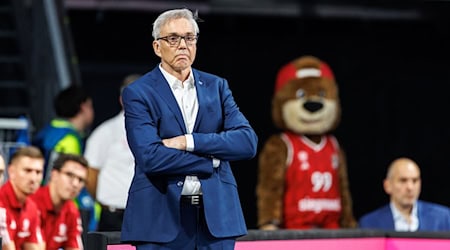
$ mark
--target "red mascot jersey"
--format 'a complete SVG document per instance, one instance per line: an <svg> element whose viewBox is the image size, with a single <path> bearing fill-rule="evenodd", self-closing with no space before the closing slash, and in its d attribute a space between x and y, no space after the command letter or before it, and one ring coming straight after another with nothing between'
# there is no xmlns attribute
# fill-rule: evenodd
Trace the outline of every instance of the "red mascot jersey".
<svg viewBox="0 0 450 250"><path fill-rule="evenodd" d="M339 163L338 154L339 146L337 141L333 135L323 136L320 144L316 144L309 140L308 138L290 133L284 133L280 136L285 142L288 148L287 166L285 182L284 209L284 228L289 229L332 228L339 228L339 222L341 210L341 204L339 186L339 180L337 168Z"/></svg>

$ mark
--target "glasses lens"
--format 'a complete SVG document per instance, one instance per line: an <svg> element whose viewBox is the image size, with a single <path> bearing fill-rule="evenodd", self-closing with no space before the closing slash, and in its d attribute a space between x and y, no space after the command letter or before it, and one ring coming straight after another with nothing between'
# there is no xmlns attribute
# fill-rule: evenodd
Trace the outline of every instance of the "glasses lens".
<svg viewBox="0 0 450 250"><path fill-rule="evenodd" d="M176 35L170 35L172 36L168 36L167 39L169 43L169 44L174 45L178 44L179 40L180 42L181 37Z"/></svg>
<svg viewBox="0 0 450 250"><path fill-rule="evenodd" d="M190 35L183 36L175 35L171 35L164 37L157 38L160 39L167 41L171 46L176 46L180 43L181 39L184 39L186 43L186 44L191 45L195 44L198 38L198 36L197 35L189 34Z"/></svg>
<svg viewBox="0 0 450 250"><path fill-rule="evenodd" d="M86 180L80 177L73 173L69 172L61 172L68 177L71 181L76 180L80 183L83 184L85 184Z"/></svg>
<svg viewBox="0 0 450 250"><path fill-rule="evenodd" d="M185 38L185 39L187 42L192 44L193 42L194 44L197 38L195 35L187 35Z"/></svg>

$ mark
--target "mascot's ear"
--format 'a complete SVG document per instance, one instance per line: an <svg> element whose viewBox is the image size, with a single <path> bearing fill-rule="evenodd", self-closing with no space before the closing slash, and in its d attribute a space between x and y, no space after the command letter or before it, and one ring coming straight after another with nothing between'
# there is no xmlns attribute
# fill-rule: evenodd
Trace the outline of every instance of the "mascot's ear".
<svg viewBox="0 0 450 250"><path fill-rule="evenodd" d="M282 116L282 109L281 105L283 104L281 100L275 96L274 95L272 102L272 119L275 126L281 129L282 129L285 127L284 120Z"/></svg>

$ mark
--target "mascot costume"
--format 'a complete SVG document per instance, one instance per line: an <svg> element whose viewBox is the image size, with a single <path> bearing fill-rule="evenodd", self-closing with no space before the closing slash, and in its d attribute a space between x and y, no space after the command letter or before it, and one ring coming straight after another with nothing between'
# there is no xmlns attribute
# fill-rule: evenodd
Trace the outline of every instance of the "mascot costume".
<svg viewBox="0 0 450 250"><path fill-rule="evenodd" d="M327 229L356 227L356 221L353 216L351 196L349 188L345 155L336 138L332 134L333 130L339 125L341 112L337 85L332 71L326 63L313 56L303 56L292 61L280 69L277 76L274 95L272 101L272 118L275 126L281 129L281 133L269 137L259 155L257 194L258 204L258 227L263 230L286 229L305 229L320 228Z"/></svg>

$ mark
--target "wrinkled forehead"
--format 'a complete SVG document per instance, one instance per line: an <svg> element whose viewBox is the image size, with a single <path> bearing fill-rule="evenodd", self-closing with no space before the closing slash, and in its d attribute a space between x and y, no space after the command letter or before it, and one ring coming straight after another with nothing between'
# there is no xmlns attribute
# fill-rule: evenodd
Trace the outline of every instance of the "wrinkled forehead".
<svg viewBox="0 0 450 250"><path fill-rule="evenodd" d="M160 32L162 34L185 34L190 33L194 34L196 33L194 25L188 19L181 17L178 18L170 19L166 21L166 22L162 24Z"/></svg>

